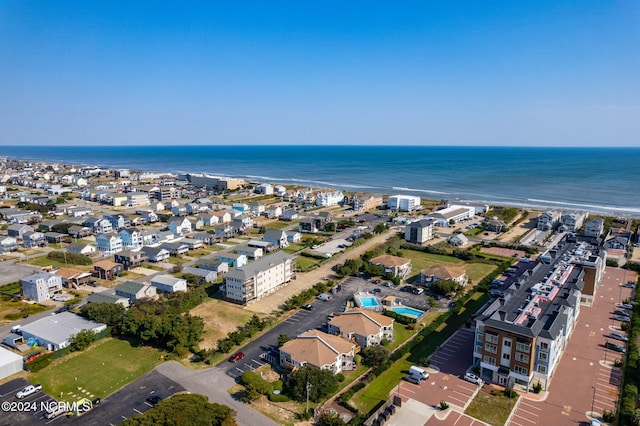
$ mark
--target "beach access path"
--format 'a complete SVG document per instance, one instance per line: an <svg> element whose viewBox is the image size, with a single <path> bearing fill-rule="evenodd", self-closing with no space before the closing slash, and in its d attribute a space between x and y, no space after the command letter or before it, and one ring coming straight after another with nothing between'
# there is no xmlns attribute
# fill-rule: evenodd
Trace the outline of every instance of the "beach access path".
<svg viewBox="0 0 640 426"><path fill-rule="evenodd" d="M343 264L345 260L358 258L365 252L385 242L394 236L399 230L392 228L382 234L376 235L359 246L348 250L341 255L336 255L328 262L309 272L296 274L296 279L286 286L276 292L248 305L246 308L254 312L259 312L268 314L280 309L284 302L292 296L299 293L304 290L310 288L317 283L322 281L323 278L333 274L333 267L339 264Z"/></svg>

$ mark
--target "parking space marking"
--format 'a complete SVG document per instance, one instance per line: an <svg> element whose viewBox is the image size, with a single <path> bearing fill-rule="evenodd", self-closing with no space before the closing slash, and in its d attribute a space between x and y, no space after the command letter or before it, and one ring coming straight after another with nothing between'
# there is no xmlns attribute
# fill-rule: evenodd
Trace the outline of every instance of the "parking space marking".
<svg viewBox="0 0 640 426"><path fill-rule="evenodd" d="M134 411L139 414L144 414L144 413L140 411L135 408L133 408L133 412ZM150 405L152 408L152 405L151 404L147 404Z"/></svg>
<svg viewBox="0 0 640 426"><path fill-rule="evenodd" d="M536 424L536 421L529 419L518 414L516 414L512 417L516 418L516 417L530 423L535 424Z"/></svg>

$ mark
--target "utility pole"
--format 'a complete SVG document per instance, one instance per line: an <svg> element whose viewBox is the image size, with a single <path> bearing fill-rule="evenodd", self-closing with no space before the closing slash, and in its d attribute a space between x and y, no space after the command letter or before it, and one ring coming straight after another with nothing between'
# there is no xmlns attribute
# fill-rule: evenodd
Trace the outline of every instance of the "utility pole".
<svg viewBox="0 0 640 426"><path fill-rule="evenodd" d="M309 396L312 386L312 384L308 382L307 381L306 388L306 413L308 413L309 409Z"/></svg>
<svg viewBox="0 0 640 426"><path fill-rule="evenodd" d="M592 402L591 409L591 417L595 417L594 414L594 406L596 390L595 386L592 386L593 392Z"/></svg>

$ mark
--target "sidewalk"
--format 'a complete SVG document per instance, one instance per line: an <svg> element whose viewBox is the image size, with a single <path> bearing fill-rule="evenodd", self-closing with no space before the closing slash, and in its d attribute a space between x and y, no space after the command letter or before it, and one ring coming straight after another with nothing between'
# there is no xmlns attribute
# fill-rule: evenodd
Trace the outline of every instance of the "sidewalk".
<svg viewBox="0 0 640 426"><path fill-rule="evenodd" d="M386 232L376 236L366 241L360 246L350 249L342 255L333 257L330 261L309 272L296 274L296 279L280 290L246 306L246 310L268 314L274 311L279 310L286 300L306 289L310 288L317 283L322 281L323 277L333 274L333 268L335 265L342 264L348 259L358 258L365 252L393 237L397 231L393 230L389 230Z"/></svg>

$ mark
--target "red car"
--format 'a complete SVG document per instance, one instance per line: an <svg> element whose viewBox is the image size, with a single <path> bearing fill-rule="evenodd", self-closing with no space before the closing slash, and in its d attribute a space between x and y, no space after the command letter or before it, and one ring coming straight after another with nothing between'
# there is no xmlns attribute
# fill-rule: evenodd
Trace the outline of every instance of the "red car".
<svg viewBox="0 0 640 426"><path fill-rule="evenodd" d="M243 352L239 352L235 354L230 358L230 362L236 362L241 360L244 358L244 354Z"/></svg>

